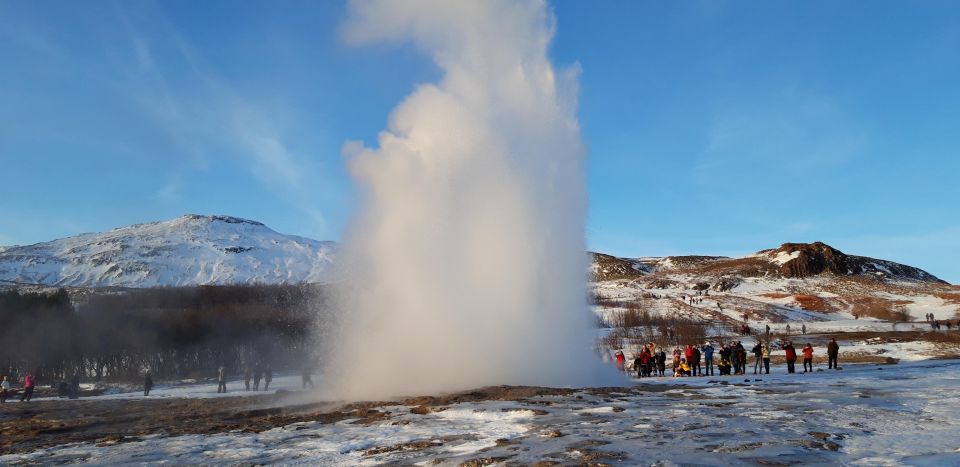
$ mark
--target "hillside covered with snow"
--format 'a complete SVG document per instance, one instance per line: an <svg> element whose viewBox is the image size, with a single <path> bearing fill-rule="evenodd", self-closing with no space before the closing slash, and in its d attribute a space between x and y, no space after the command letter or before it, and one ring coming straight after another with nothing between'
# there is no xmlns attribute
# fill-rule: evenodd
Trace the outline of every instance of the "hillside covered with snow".
<svg viewBox="0 0 960 467"><path fill-rule="evenodd" d="M706 256L682 256L647 258L621 258L595 253L593 268L594 281L590 286L596 313L608 322L620 314L634 310L667 317L680 317L710 324L717 333L731 333L744 324L776 333L808 331L822 335L866 332L869 336L885 336L881 341L861 343L865 353L889 356L904 338L914 341L930 338L916 334L933 330L929 318L946 326L960 321L960 289L918 268L884 260L846 254L821 242L807 243L788 243L741 258ZM953 343L938 342L906 350L911 358L926 358L959 354Z"/></svg>
<svg viewBox="0 0 960 467"><path fill-rule="evenodd" d="M242 284L262 283L266 284L322 282L328 279L336 250L334 243L277 233L260 222L226 216L194 215L190 214L172 220L133 225L101 233L92 233L26 246L0 247L0 285L35 285L89 287L137 287Z"/></svg>

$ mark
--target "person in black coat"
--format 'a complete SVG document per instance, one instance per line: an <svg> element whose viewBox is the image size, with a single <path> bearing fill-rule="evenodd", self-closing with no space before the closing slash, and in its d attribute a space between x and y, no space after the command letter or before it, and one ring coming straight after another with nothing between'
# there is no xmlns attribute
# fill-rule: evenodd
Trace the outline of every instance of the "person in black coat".
<svg viewBox="0 0 960 467"><path fill-rule="evenodd" d="M839 346L833 337L827 347L828 359L828 369L838 369L837 359L838 359Z"/></svg>
<svg viewBox="0 0 960 467"><path fill-rule="evenodd" d="M154 385L151 374L149 371L145 373L144 380L144 396L148 396L150 391Z"/></svg>

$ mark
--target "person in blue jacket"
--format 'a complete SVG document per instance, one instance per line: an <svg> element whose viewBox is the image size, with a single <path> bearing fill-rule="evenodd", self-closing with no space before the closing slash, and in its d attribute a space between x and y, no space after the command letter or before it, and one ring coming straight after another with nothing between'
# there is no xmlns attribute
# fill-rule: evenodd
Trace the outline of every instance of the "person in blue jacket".
<svg viewBox="0 0 960 467"><path fill-rule="evenodd" d="M714 347L707 341L701 349L705 365L704 369L707 376L714 376L714 370L713 359Z"/></svg>

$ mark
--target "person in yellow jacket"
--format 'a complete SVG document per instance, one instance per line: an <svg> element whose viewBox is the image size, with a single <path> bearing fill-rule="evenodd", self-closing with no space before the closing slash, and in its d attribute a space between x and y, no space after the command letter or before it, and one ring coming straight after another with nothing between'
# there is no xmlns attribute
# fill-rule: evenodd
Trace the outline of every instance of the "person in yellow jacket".
<svg viewBox="0 0 960 467"><path fill-rule="evenodd" d="M687 376L691 376L691 368L686 359L681 359L680 363L676 370L675 377Z"/></svg>
<svg viewBox="0 0 960 467"><path fill-rule="evenodd" d="M761 355L763 364L766 374L769 374L770 368L770 350L768 344L764 343L761 348Z"/></svg>

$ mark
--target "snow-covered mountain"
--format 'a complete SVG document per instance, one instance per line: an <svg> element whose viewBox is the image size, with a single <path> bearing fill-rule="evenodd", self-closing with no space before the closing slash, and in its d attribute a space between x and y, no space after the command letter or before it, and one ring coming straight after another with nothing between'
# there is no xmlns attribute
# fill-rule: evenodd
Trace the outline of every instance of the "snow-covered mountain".
<svg viewBox="0 0 960 467"><path fill-rule="evenodd" d="M592 270L594 281L589 285L596 302L595 311L602 316L630 309L638 309L667 316L680 316L737 326L745 320L754 323L802 323L821 331L890 329L894 322L923 321L931 315L937 320L956 322L960 317L960 286L954 286L921 269L889 261L847 254L820 242L808 243L786 243L777 248L763 250L741 258L710 256L686 256L621 258L594 252Z"/></svg>
<svg viewBox="0 0 960 467"><path fill-rule="evenodd" d="M251 283L275 284L284 283L322 282L328 279L335 256L336 244L278 233L259 222L227 216L186 215L172 220L133 225L102 233L92 233L26 246L0 247L0 284L32 284L83 287L105 287L109 286L140 287Z"/></svg>

